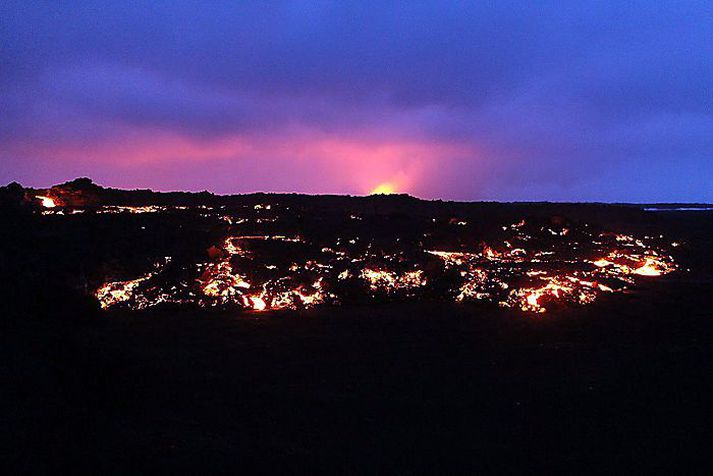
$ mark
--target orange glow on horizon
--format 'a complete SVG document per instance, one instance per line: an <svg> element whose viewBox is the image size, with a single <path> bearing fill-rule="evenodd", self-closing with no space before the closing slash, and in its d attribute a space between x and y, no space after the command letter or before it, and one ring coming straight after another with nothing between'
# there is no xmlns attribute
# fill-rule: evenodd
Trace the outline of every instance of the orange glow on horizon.
<svg viewBox="0 0 713 476"><path fill-rule="evenodd" d="M389 183L381 183L370 192L370 195L388 195L393 194L398 192L393 185Z"/></svg>

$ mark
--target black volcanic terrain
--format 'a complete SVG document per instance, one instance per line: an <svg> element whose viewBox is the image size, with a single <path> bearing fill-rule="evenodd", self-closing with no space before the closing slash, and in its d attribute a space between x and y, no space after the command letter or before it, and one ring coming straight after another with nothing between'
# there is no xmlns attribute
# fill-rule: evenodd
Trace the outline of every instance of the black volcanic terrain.
<svg viewBox="0 0 713 476"><path fill-rule="evenodd" d="M537 203L464 203L421 200L404 195L358 197L261 194L231 196L106 189L83 178L47 189L32 189L13 184L0 189L2 305L2 445L0 465L19 470L124 473L142 471L305 471L316 466L324 472L424 472L510 470L675 471L687 463L706 464L711 432L709 408L713 396L713 213L703 205L632 205Z"/></svg>

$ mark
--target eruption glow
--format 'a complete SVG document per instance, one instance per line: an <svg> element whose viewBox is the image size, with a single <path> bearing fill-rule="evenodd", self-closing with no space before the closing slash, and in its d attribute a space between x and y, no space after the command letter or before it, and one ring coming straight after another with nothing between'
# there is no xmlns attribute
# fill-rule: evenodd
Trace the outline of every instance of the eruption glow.
<svg viewBox="0 0 713 476"><path fill-rule="evenodd" d="M397 193L397 192L393 185L389 183L381 183L370 192L370 195L387 195Z"/></svg>

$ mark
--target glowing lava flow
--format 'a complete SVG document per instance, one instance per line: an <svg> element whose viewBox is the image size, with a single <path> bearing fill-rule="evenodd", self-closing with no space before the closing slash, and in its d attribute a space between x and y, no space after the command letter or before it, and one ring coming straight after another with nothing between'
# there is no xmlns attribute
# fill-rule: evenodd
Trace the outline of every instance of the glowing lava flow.
<svg viewBox="0 0 713 476"><path fill-rule="evenodd" d="M426 285L427 281L422 270L418 270L410 271L400 274L393 272L384 270L367 268L362 270L361 277L368 282L371 290L376 291L383 290L388 293L400 290L408 290L424 286Z"/></svg>
<svg viewBox="0 0 713 476"><path fill-rule="evenodd" d="M301 243L300 238L293 238L283 235L248 235L246 236L233 236L225 239L221 249L224 255L219 261L205 265L205 270L199 280L204 296L209 299L201 302L202 305L211 306L236 305L248 310L261 311L267 310L308 308L325 302L333 297L323 286L325 280L321 277L309 285L298 284L293 286L291 276L286 276L262 281L260 293L250 292L254 287L247 276L236 273L231 262L234 256L239 257L252 264L255 260L252 253L240 243L274 241L289 243ZM302 266L295 264L290 268L294 274L307 269L330 270L329 266L309 261ZM265 264L261 266L272 272L277 272L278 266Z"/></svg>
<svg viewBox="0 0 713 476"><path fill-rule="evenodd" d="M138 286L152 277L154 273L149 273L141 277L132 280L111 282L104 285L96 291L95 295L102 309L106 309L117 304L127 302L132 299ZM147 307L147 303L142 301L136 303L134 307L140 309Z"/></svg>
<svg viewBox="0 0 713 476"><path fill-rule="evenodd" d="M510 241L531 242L534 237L520 230L526 223L522 222L502 229L516 231L515 239L504 242L506 250L501 251L484 244L480 252L455 252L430 250L426 252L442 259L446 268L459 270L464 282L456 295L456 301L497 301L500 306L516 308L526 312L544 313L553 305L569 303L581 305L588 304L596 300L599 294L618 292L635 283L634 275L656 277L675 271L676 265L671 257L665 257L639 239L630 236L605 233L595 236L584 234L595 246L610 250L604 257L589 261L595 269L587 269L579 259L568 248L547 250L543 249L531 254L522 248L515 248ZM569 227L556 232L550 228L542 228L551 235L564 239L571 233ZM559 268L573 268L566 271Z"/></svg>
<svg viewBox="0 0 713 476"><path fill-rule="evenodd" d="M512 291L506 301L501 302L501 306L508 307L518 307L523 311L527 311L539 313L544 313L547 309L543 301L559 302L566 301L574 302L578 304L587 304L593 302L596 298L596 290L599 287L592 283L580 280L569 276L564 279L560 277L546 277L542 279L547 283L543 286L532 288L523 288Z"/></svg>
<svg viewBox="0 0 713 476"><path fill-rule="evenodd" d="M252 307L252 309L258 311L262 311L266 309L267 305L263 298L259 296L249 296L249 301Z"/></svg>
<svg viewBox="0 0 713 476"><path fill-rule="evenodd" d="M656 260L650 257L647 257L644 264L637 268L633 270L633 273L638 275L645 276L662 276L662 263L658 260Z"/></svg>
<svg viewBox="0 0 713 476"><path fill-rule="evenodd" d="M235 237L227 237L223 243L224 257L216 263L209 263L199 281L202 285L202 291L205 296L212 299L212 305L224 305L239 301L249 305L256 310L264 309L264 301L256 297L247 298L244 293L252 287L245 276L235 273L231 261L232 256L245 256L246 252L239 246L235 244Z"/></svg>
<svg viewBox="0 0 713 476"><path fill-rule="evenodd" d="M211 261L203 263L183 263L179 282L161 268L133 280L108 282L99 288L95 295L104 310L114 306L138 309L169 303L260 311L309 308L314 306L370 299L403 300L430 297L451 299L457 302L480 302L537 314L565 306L590 304L603 294L620 292L636 285L640 279L663 276L677 269L674 259L648 237L642 239L613 233L597 233L586 226L556 226L549 222L540 224L522 221L499 228L499 235L485 243L468 236L469 221L451 217L445 222L460 235L450 241L450 249L431 249L427 232L416 240L405 243L396 235L391 242L377 246L368 233L309 241L289 226L279 231L280 217L271 205L250 205L250 216L216 213L210 216L222 223L228 223L230 232L242 231L246 234L231 234L206 251ZM252 224L267 223L276 234L258 234ZM362 222L348 215L350 223Z"/></svg>
<svg viewBox="0 0 713 476"><path fill-rule="evenodd" d="M57 205L54 199L51 198L47 196L37 196L35 197L41 201L41 205L45 208L55 208Z"/></svg>

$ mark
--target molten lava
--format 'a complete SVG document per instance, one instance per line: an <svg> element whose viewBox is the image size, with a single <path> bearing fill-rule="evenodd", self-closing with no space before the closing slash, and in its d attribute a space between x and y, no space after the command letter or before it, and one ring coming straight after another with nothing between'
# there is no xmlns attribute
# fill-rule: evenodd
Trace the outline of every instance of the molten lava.
<svg viewBox="0 0 713 476"><path fill-rule="evenodd" d="M55 200L50 197L46 196L37 196L36 198L40 200L41 201L41 205L45 208L55 208L57 205L55 201Z"/></svg>
<svg viewBox="0 0 713 476"><path fill-rule="evenodd" d="M661 276L662 272L662 267L661 262L650 257L646 257L644 264L634 270L633 269L633 273L638 275L645 276Z"/></svg>
<svg viewBox="0 0 713 476"><path fill-rule="evenodd" d="M541 224L523 220L496 228L499 234L489 235L487 243L471 235L470 222L457 217L445 220L448 232L457 234L448 247L430 237L442 226L436 219L423 218L424 233L409 241L400 236L375 238L366 218L347 214L344 218L353 226L363 226L361 234L329 235L305 238L288 209L266 204L256 204L240 212L200 207L200 216L220 222L227 232L223 239L206 249L204 262L182 262L178 280L167 275L163 265L134 279L121 281L109 280L94 293L102 308L123 307L138 309L169 303L259 311L295 309L367 299L385 300L438 299L449 298L457 302L484 302L536 314L567 305L587 305L604 294L620 292L636 285L640 277L658 277L678 269L673 259L652 237L641 238L605 232L598 233L588 226ZM96 213L175 213L178 207L103 207ZM273 233L258 234L267 226Z"/></svg>
<svg viewBox="0 0 713 476"><path fill-rule="evenodd" d="M259 296L251 296L250 295L249 300L252 306L252 309L258 311L262 311L266 309L267 305L263 298Z"/></svg>

